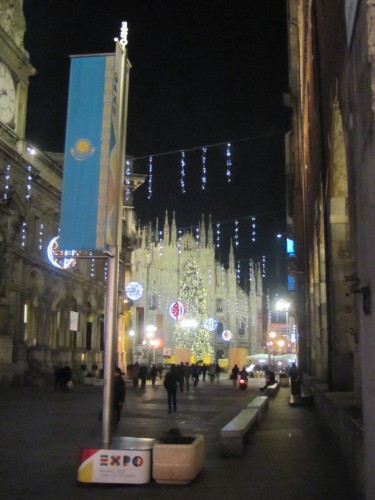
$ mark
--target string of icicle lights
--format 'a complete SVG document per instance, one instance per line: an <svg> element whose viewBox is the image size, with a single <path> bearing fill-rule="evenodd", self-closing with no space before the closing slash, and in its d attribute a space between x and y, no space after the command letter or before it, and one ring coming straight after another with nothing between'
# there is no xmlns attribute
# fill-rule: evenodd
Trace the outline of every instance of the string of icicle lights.
<svg viewBox="0 0 375 500"><path fill-rule="evenodd" d="M163 153L155 154L148 156L142 156L134 158L133 161L141 160L147 158L149 159L148 172L149 176L148 181L148 199L152 199L152 185L153 181L152 166L153 158L160 156L165 156L179 154L180 156L180 185L182 194L186 193L185 179L186 173L186 153L201 150L201 189L205 190L207 186L207 159L208 149L225 145L226 169L227 184L231 183L232 177L232 143L254 140L276 136L284 135L286 132L273 132L266 134L262 134L241 139L230 142L225 142L196 147L189 149L174 151Z"/></svg>

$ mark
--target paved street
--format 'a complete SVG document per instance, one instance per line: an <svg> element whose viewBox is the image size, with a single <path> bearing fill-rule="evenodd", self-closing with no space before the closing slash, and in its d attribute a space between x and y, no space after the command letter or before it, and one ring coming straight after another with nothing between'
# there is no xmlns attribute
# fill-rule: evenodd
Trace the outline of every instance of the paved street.
<svg viewBox="0 0 375 500"><path fill-rule="evenodd" d="M25 387L0 391L0 487L2 500L57 499L102 499L124 498L131 499L183 499L187 498L206 499L250 497L254 500L260 500L357 499L348 478L349 474L339 459L336 447L317 426L313 408L291 408L288 404L290 388L281 389L275 399L270 401L268 413L246 447L242 457L224 458L219 455L219 430L258 394L262 379L253 379L248 390L243 392L233 388L227 379L219 384L207 382L188 392L178 393L178 411L174 414L168 415L165 390L162 386L153 388L148 385L145 390L127 384L127 397L122 419L114 435L157 438L171 427L177 427L186 433L203 433L207 443L206 466L198 478L188 486L164 486L151 482L146 485L84 485L76 483L79 448L101 437L101 425L98 421L98 413L101 406L102 387L77 385L68 393L55 392L52 387L38 388Z"/></svg>

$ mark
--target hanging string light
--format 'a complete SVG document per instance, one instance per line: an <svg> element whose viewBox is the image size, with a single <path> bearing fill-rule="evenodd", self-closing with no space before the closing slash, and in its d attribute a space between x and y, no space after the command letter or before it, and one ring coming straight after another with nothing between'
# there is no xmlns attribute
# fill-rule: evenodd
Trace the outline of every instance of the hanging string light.
<svg viewBox="0 0 375 500"><path fill-rule="evenodd" d="M229 184L231 181L231 169L232 165L231 154L231 144L229 143L227 143L227 147L226 154L227 158L226 163L227 171L226 169L227 180Z"/></svg>
<svg viewBox="0 0 375 500"><path fill-rule="evenodd" d="M238 261L237 264L237 283L240 284L241 280L241 270L240 261Z"/></svg>
<svg viewBox="0 0 375 500"><path fill-rule="evenodd" d="M186 167L185 158L185 153L183 150L181 153L181 159L180 163L181 167L181 179L180 177L181 190L183 194L186 192L185 189L185 165Z"/></svg>
<svg viewBox="0 0 375 500"><path fill-rule="evenodd" d="M195 230L196 233L195 238L196 247L196 251L199 251L200 235L199 227L196 227Z"/></svg>
<svg viewBox="0 0 375 500"><path fill-rule="evenodd" d="M39 233L38 244L38 248L39 250L43 250L43 244L44 226L42 222L39 227Z"/></svg>
<svg viewBox="0 0 375 500"><path fill-rule="evenodd" d="M220 223L217 223L216 226L216 248L220 249Z"/></svg>
<svg viewBox="0 0 375 500"><path fill-rule="evenodd" d="M26 200L29 200L31 195L31 182L32 178L31 173L31 167L29 164L27 168L26 183L26 192L25 196Z"/></svg>
<svg viewBox="0 0 375 500"><path fill-rule="evenodd" d="M8 193L10 181L10 165L9 163L6 167L5 173L4 176L5 184L4 186L5 190L3 194L3 199L6 200L8 199Z"/></svg>
<svg viewBox="0 0 375 500"><path fill-rule="evenodd" d="M27 223L25 222L22 223L21 232L21 247L24 248L25 248L26 242L26 237Z"/></svg>
<svg viewBox="0 0 375 500"><path fill-rule="evenodd" d="M207 147L202 147L202 158L201 156L202 162L202 179L201 177L202 183L202 190L205 190L206 185L207 181L207 176L206 178L207 173L206 164L206 159Z"/></svg>
<svg viewBox="0 0 375 500"><path fill-rule="evenodd" d="M235 246L238 247L239 245L239 233L238 220L235 220L235 229L234 233L235 232L234 236L235 242Z"/></svg>
<svg viewBox="0 0 375 500"><path fill-rule="evenodd" d="M266 256L262 256L262 277L265 278L266 276Z"/></svg>
<svg viewBox="0 0 375 500"><path fill-rule="evenodd" d="M151 155L149 158L149 166L148 170L149 174L148 183L148 199L151 199L152 195L152 179L153 163L152 165L153 158Z"/></svg>
<svg viewBox="0 0 375 500"><path fill-rule="evenodd" d="M252 216L254 217L251 217L251 241L254 242L256 241L256 217Z"/></svg>
<svg viewBox="0 0 375 500"><path fill-rule="evenodd" d="M130 163L127 159L125 169L125 202L129 203L131 194L130 185L131 184L130 177L131 170L130 169Z"/></svg>
<svg viewBox="0 0 375 500"><path fill-rule="evenodd" d="M95 260L96 259L92 258L90 260L90 277L95 278ZM89 255L92 256L93 254L93 252L90 252Z"/></svg>

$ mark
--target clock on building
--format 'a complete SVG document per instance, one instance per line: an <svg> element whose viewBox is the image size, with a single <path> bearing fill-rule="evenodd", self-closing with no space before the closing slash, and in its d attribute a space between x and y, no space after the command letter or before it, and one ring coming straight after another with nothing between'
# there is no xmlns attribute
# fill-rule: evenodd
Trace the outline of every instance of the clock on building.
<svg viewBox="0 0 375 500"><path fill-rule="evenodd" d="M14 81L12 76L8 68L5 64L0 62L0 121L5 124L11 123L14 117L16 104L16 91Z"/></svg>

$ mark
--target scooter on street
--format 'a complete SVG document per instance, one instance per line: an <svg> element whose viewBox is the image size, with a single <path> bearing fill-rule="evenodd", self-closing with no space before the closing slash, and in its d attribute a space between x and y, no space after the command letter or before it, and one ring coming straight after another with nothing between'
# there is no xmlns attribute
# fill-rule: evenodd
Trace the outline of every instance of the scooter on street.
<svg viewBox="0 0 375 500"><path fill-rule="evenodd" d="M248 385L248 381L247 377L245 377L241 376L239 382L239 387L242 391L246 390Z"/></svg>

